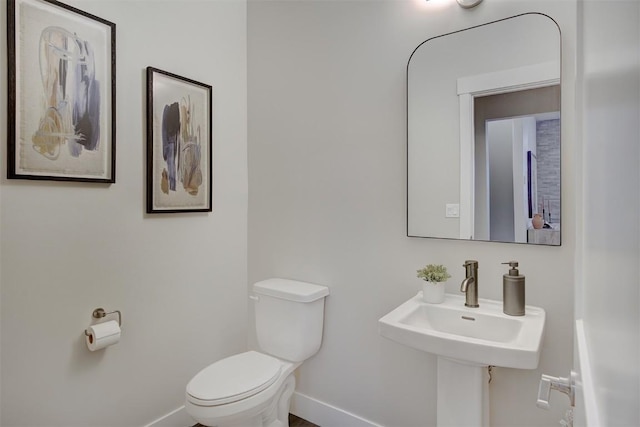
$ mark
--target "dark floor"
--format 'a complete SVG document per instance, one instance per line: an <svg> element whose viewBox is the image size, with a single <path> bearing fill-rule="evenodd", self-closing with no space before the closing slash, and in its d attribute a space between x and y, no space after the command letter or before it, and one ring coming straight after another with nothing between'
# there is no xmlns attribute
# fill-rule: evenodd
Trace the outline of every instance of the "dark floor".
<svg viewBox="0 0 640 427"><path fill-rule="evenodd" d="M289 418L289 427L319 427L318 425L314 424L296 416L290 413ZM205 427L200 424L196 424L196 425L192 427Z"/></svg>
<svg viewBox="0 0 640 427"><path fill-rule="evenodd" d="M289 414L289 427L319 427L319 426L303 419L296 416L292 414Z"/></svg>

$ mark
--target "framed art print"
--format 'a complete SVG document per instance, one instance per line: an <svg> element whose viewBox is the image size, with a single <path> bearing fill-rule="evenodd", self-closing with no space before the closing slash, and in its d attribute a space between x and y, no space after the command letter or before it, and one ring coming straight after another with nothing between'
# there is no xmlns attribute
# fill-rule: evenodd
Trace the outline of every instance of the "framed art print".
<svg viewBox="0 0 640 427"><path fill-rule="evenodd" d="M115 24L103 19L54 0L8 0L9 106L8 119L8 178L115 183Z"/></svg>
<svg viewBox="0 0 640 427"><path fill-rule="evenodd" d="M212 86L151 67L147 67L147 213L193 212L212 212Z"/></svg>

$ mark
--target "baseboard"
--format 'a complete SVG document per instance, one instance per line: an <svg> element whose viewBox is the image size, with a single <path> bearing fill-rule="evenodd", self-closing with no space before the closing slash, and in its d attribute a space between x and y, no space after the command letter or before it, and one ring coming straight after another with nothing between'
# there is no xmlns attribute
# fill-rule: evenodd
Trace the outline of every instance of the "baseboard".
<svg viewBox="0 0 640 427"><path fill-rule="evenodd" d="M298 392L294 392L291 402L291 413L306 420L323 427L384 427L380 425L351 413ZM182 406L167 414L144 426L145 427L188 427L197 424L187 413L184 406Z"/></svg>
<svg viewBox="0 0 640 427"><path fill-rule="evenodd" d="M185 405L178 408L148 424L143 427L189 427L198 424L187 413L185 409Z"/></svg>
<svg viewBox="0 0 640 427"><path fill-rule="evenodd" d="M323 427L384 427L380 425L351 413L318 400L298 392L294 392L291 403L291 413L306 420Z"/></svg>

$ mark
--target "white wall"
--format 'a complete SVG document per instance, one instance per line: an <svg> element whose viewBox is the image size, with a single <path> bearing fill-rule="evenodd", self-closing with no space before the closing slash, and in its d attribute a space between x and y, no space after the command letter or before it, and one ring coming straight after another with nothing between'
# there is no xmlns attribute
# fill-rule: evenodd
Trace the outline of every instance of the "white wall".
<svg viewBox="0 0 640 427"><path fill-rule="evenodd" d="M637 363L640 358L640 262L640 204L638 163L640 159L640 8L638 1L581 1L583 24L581 31L581 86L583 90L582 113L582 187L579 201L582 214L579 230L577 316L583 319L598 407L601 420L591 420L591 425L622 426L640 425L640 368Z"/></svg>
<svg viewBox="0 0 640 427"><path fill-rule="evenodd" d="M117 184L101 185L5 180L6 148L2 143L0 194L1 247L2 426L141 426L183 405L185 383L200 369L217 359L246 348L247 183L246 122L246 3L242 1L143 1L75 0L66 2L117 24ZM145 69L149 64L214 86L214 213L145 216ZM124 325L120 344L91 354L84 344L83 329L89 325L93 308L121 309ZM0 45L0 93L7 94L6 43ZM6 135L6 102L0 102L0 134ZM6 0L0 6L0 32L6 35Z"/></svg>
<svg viewBox="0 0 640 427"><path fill-rule="evenodd" d="M546 308L548 327L539 369L530 371L495 369L491 385L493 426L555 426L569 404L561 401L548 412L536 408L535 401L540 373L565 374L571 369L575 230L567 229L560 247L406 238L406 63L414 48L429 37L524 12L546 12L558 21L563 33L563 195L563 222L572 223L575 219L574 115L576 4L572 1L486 1L474 10L462 10L455 2L389 1L250 1L248 5L249 163L249 282L276 275L330 285L331 294L327 301L324 343L319 353L301 367L297 391L386 426L434 425L436 418L436 357L404 347L378 336L377 319L419 291L415 270L430 262L447 264L453 274L447 292L457 293L464 273L464 259L479 259L480 297L501 299L503 266L499 263L514 259L520 261L521 272L527 276L527 303Z"/></svg>

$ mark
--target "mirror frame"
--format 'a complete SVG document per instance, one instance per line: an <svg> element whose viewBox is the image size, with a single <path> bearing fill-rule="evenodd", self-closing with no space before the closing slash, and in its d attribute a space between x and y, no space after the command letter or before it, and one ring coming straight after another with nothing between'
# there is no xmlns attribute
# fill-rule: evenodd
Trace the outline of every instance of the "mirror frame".
<svg viewBox="0 0 640 427"><path fill-rule="evenodd" d="M420 43L412 52L407 62L405 83L406 87L406 110L406 148L407 152L406 163L407 168L406 183L406 233L407 237L417 238L471 241L498 243L507 243L524 245L547 246L560 247L562 243L562 230L563 226L562 215L562 210L560 206L560 239L558 244L552 244L509 241L466 239L459 237L448 237L413 235L409 231L409 164L410 160L409 145L409 76L411 60L420 47L429 41L498 23L529 15L538 15L547 18L553 22L558 30L559 44L559 74L555 80L560 89L559 107L560 119L560 168L559 175L561 196L559 203L562 207L562 113L562 90L563 74L562 31L560 26L556 20L547 14L539 12L526 12L457 30L431 37ZM474 140L471 127L465 131L469 135L462 135L462 129L458 142L461 146L461 156L471 156L472 152L463 153L463 139L467 145ZM463 180L474 180L474 173L466 173L470 176L461 176L461 188ZM468 101L473 105L474 94L471 94ZM486 95L505 93L505 92L486 93ZM467 209L472 209L473 203L469 203ZM472 122L473 110L465 114L470 114ZM526 83L521 89L529 88ZM460 202L460 210L464 208ZM468 186L468 182L463 185Z"/></svg>

